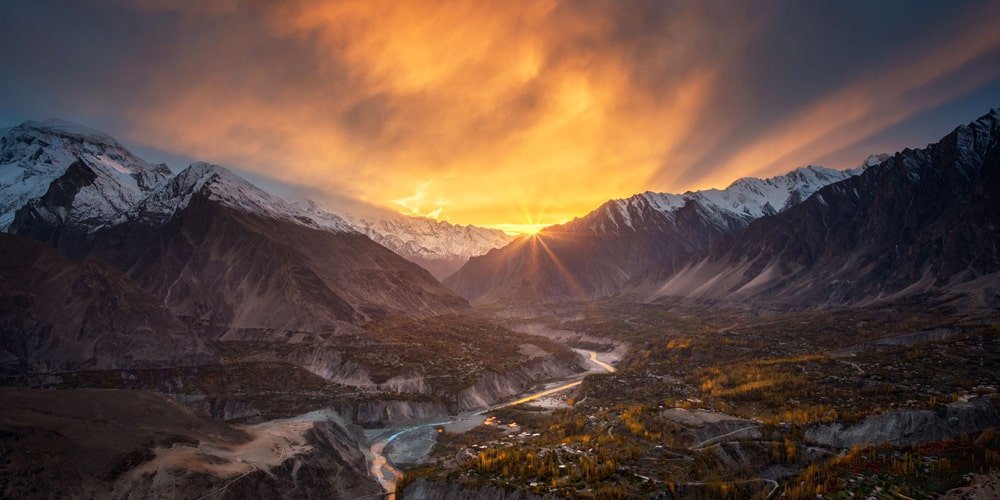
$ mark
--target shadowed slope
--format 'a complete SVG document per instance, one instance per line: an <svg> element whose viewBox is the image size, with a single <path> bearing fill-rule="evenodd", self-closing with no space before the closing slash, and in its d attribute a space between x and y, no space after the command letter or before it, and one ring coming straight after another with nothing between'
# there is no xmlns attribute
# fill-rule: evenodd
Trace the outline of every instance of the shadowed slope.
<svg viewBox="0 0 1000 500"><path fill-rule="evenodd" d="M425 316L466 309L467 303L447 290L426 271L343 225L336 219L320 219L295 211L220 167L195 164L145 201L128 221L98 233L93 253L118 267L175 312L222 328L322 331L334 330L338 321L358 323L395 314Z"/></svg>
<svg viewBox="0 0 1000 500"><path fill-rule="evenodd" d="M667 260L653 272L634 279L626 291L651 297L670 296L808 304L847 304L948 291L970 295L974 304L997 304L1000 299L1000 170L1000 134L996 109L978 120L959 127L938 142L923 149L906 149L856 177L828 186L800 204L779 215L766 218L696 254Z"/></svg>
<svg viewBox="0 0 1000 500"><path fill-rule="evenodd" d="M614 294L629 279L650 266L667 258L699 250L724 235L742 228L757 218L779 212L797 203L822 186L855 175L856 170L839 171L818 167L803 167L785 175L767 179L743 178L724 190L714 189L677 195L646 192L623 200L611 200L589 214L565 224L548 227L532 237L523 237L502 248L472 259L444 282L459 294L475 302L556 300L581 300Z"/></svg>
<svg viewBox="0 0 1000 500"><path fill-rule="evenodd" d="M159 302L109 266L90 260L76 262L67 260L50 247L22 237L0 234L0 343L8 368L15 370L41 371L76 369L101 369L201 363L211 360L214 356L190 330Z"/></svg>

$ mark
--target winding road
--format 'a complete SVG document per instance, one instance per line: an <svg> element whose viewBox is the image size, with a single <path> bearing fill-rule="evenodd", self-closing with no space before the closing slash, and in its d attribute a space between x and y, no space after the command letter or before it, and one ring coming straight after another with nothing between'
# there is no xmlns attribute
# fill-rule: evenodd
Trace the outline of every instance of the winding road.
<svg viewBox="0 0 1000 500"><path fill-rule="evenodd" d="M752 425L750 426L744 427L730 432L707 439L689 448L691 451L699 451L708 447L720 444L721 439L747 431L763 428L763 425Z"/></svg>
<svg viewBox="0 0 1000 500"><path fill-rule="evenodd" d="M593 351L577 351L588 353L588 361L598 368L578 375L557 386L548 388L499 405L493 406L477 412L454 416L451 420L421 424L389 432L378 438L370 445L369 452L372 458L370 472L378 481L385 491L385 498L395 500L396 483L402 478L403 473L393 465L386 455L386 447L400 436L419 429L450 424L473 418L497 409L518 405L538 399L573 388L581 384L585 376L589 373L602 372L612 373L617 370L611 365L599 359L597 353Z"/></svg>

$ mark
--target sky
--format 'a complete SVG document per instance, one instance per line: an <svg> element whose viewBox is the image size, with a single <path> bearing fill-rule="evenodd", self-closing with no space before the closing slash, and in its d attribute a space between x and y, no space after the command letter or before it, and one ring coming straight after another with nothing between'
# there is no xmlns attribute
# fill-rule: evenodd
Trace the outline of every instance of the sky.
<svg viewBox="0 0 1000 500"><path fill-rule="evenodd" d="M308 197L332 209L371 205L445 220L522 232L584 215L607 200L646 191L675 192L725 186L739 177L776 175L807 164L846 168L858 165L870 154L923 146L1000 104L1000 1L789 1L469 0L434 1L204 0L9 0L0 4L0 127L32 119L60 118L104 130L148 160L166 162L177 172L195 159L221 164L286 197Z"/></svg>

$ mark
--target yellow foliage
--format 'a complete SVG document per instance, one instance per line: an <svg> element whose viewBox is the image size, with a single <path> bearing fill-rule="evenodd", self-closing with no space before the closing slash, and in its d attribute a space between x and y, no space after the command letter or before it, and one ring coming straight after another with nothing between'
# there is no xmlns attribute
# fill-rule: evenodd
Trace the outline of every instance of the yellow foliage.
<svg viewBox="0 0 1000 500"><path fill-rule="evenodd" d="M691 343L690 339L672 339L667 343L666 348L671 350L680 349L687 349L691 347Z"/></svg>

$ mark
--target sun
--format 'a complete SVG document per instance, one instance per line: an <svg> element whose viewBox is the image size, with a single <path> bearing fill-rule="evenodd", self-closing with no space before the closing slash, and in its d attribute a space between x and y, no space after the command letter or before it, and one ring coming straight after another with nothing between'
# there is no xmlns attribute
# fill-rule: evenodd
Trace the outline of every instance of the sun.
<svg viewBox="0 0 1000 500"><path fill-rule="evenodd" d="M521 222L493 224L486 226L491 228L501 230L509 235L517 237L522 236L532 236L536 235L546 228L556 224L561 224L567 222L570 218L555 218L547 216L549 200L541 200L537 206L531 206L523 198L520 202L520 210L522 214Z"/></svg>
<svg viewBox="0 0 1000 500"><path fill-rule="evenodd" d="M548 225L542 224L531 224L526 226L522 234L527 235L532 235L532 236L536 235L544 229Z"/></svg>
<svg viewBox="0 0 1000 500"><path fill-rule="evenodd" d="M535 236L539 234L543 229L549 226L549 224L531 223L526 224L519 224L517 228L517 234L527 236Z"/></svg>
<svg viewBox="0 0 1000 500"><path fill-rule="evenodd" d="M551 224L545 224L523 223L515 224L494 224L486 226L493 229L497 229L511 236L534 235Z"/></svg>

